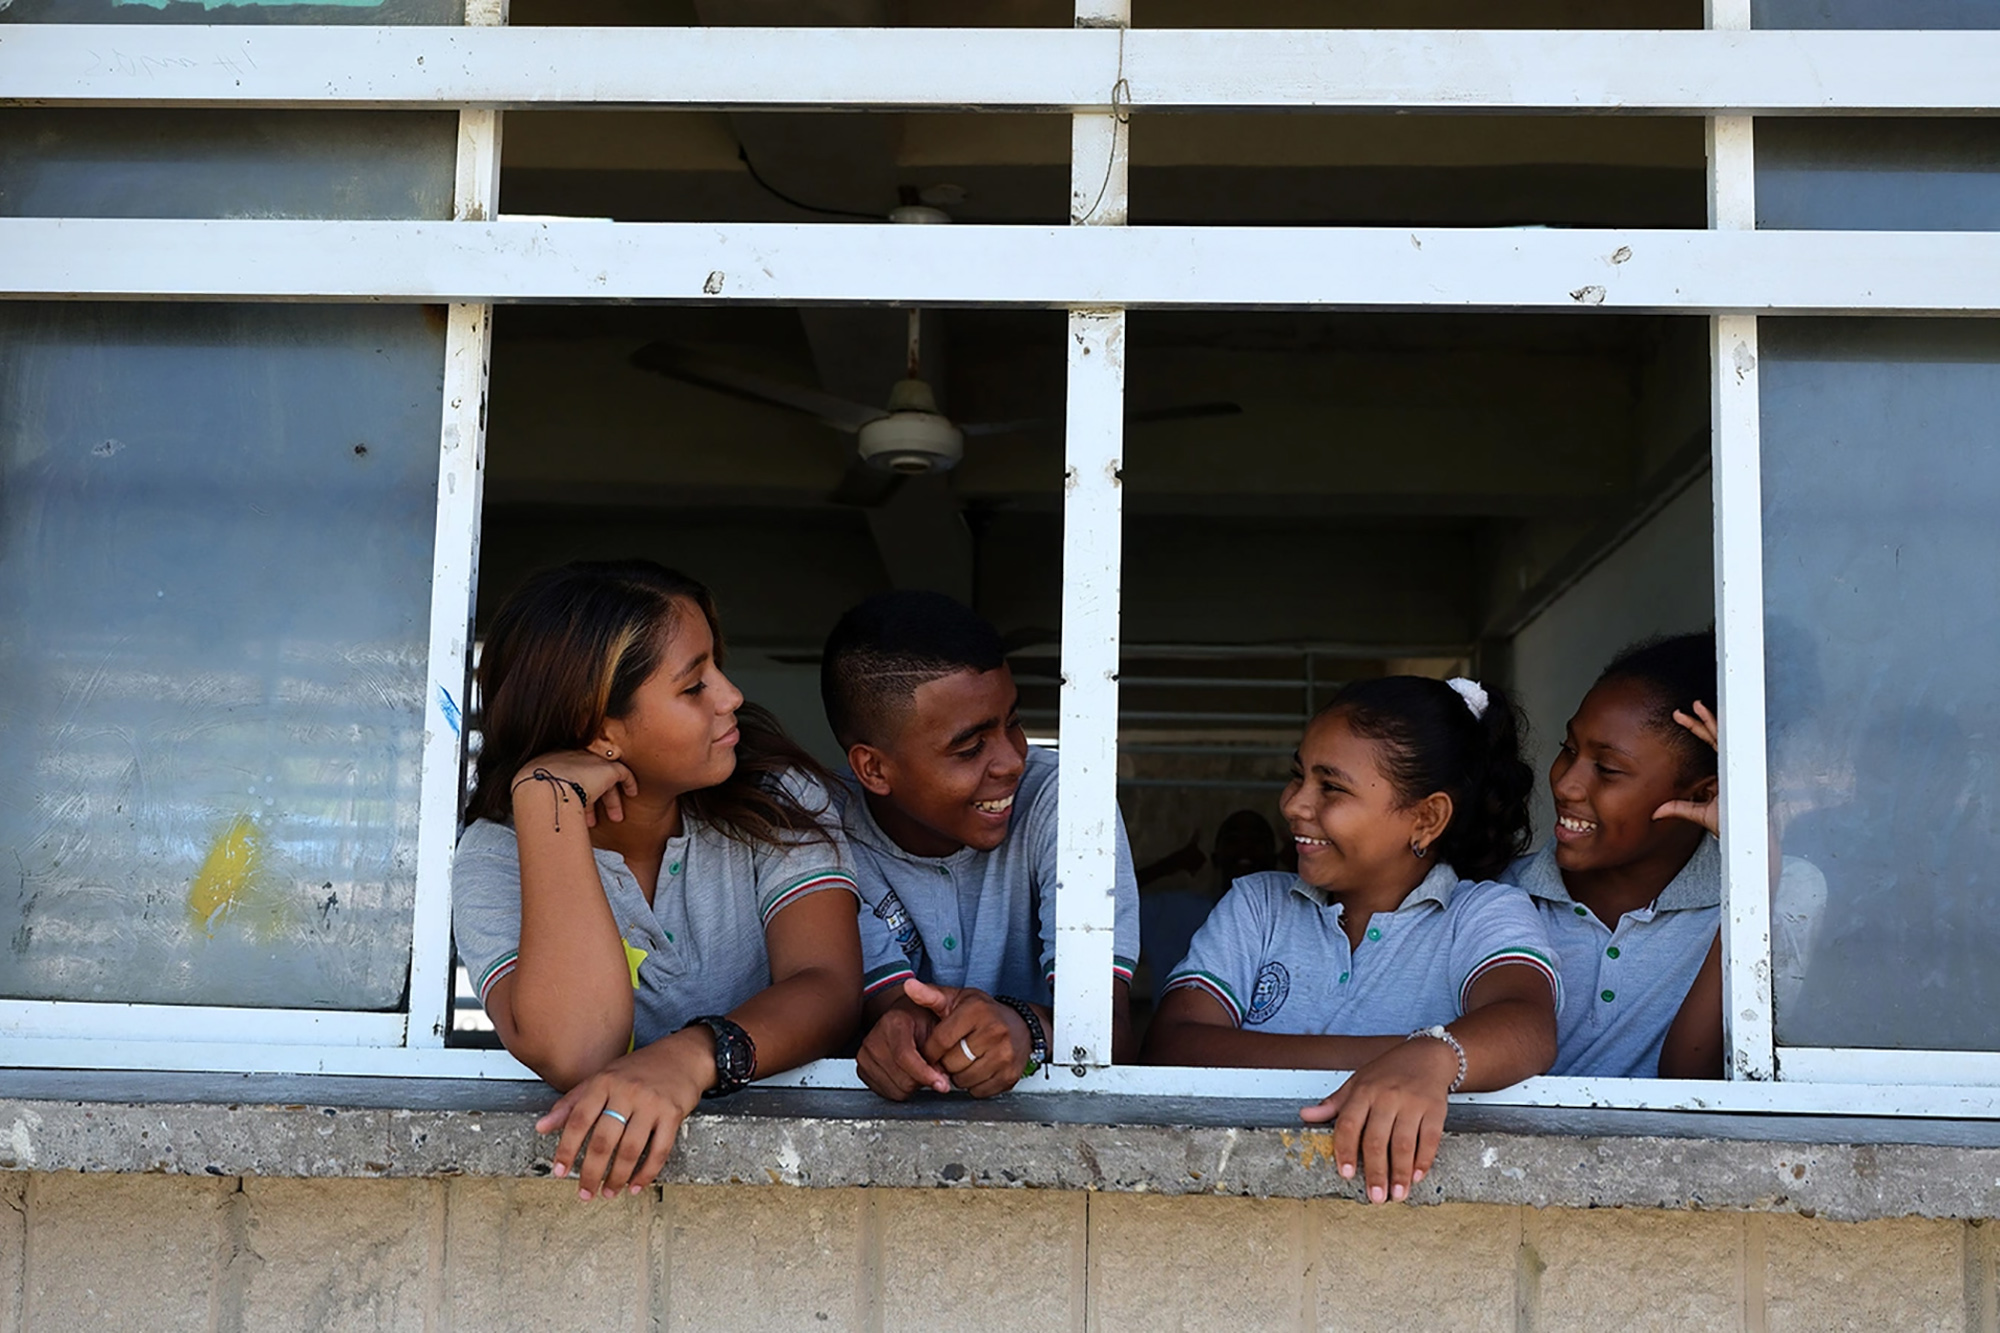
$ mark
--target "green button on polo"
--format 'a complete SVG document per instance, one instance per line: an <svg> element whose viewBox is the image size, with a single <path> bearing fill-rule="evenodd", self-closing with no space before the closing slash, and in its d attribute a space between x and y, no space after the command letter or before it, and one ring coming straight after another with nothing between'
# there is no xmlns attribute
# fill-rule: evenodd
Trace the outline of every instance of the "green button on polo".
<svg viewBox="0 0 2000 1333"><path fill-rule="evenodd" d="M681 864L679 861L669 862L668 869L669 875L677 875L681 869Z"/></svg>
<svg viewBox="0 0 2000 1333"><path fill-rule="evenodd" d="M1607 956L1612 959L1617 959L1620 955L1620 951L1618 947L1614 945L1608 947L1606 951Z"/></svg>
<svg viewBox="0 0 2000 1333"><path fill-rule="evenodd" d="M1339 984L1346 984L1349 979L1349 973L1344 972L1339 975Z"/></svg>
<svg viewBox="0 0 2000 1333"><path fill-rule="evenodd" d="M1579 916L1583 916L1587 914L1586 908L1581 905L1576 905L1573 909L1575 914Z"/></svg>
<svg viewBox="0 0 2000 1333"><path fill-rule="evenodd" d="M944 948L948 951L954 950L956 945L956 941L955 937L951 935L947 935L942 942Z"/></svg>
<svg viewBox="0 0 2000 1333"><path fill-rule="evenodd" d="M1381 937L1381 933L1378 928L1370 927L1366 932L1366 939L1373 941L1378 941Z"/></svg>
<svg viewBox="0 0 2000 1333"><path fill-rule="evenodd" d="M940 865L936 867L937 873L941 876L948 876L950 872L947 867Z"/></svg>
<svg viewBox="0 0 2000 1333"><path fill-rule="evenodd" d="M1608 989L1601 992L1601 1000L1608 1003L1615 1000L1615 991Z"/></svg>

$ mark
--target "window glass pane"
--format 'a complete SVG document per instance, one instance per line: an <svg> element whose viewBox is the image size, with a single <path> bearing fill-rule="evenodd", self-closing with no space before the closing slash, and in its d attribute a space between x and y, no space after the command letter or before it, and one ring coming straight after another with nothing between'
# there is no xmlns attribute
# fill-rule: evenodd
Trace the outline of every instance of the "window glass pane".
<svg viewBox="0 0 2000 1333"><path fill-rule="evenodd" d="M1833 119L1790 120L1763 118L1756 121L1756 225L1764 228L1890 230L1979 230L2000 227L2000 120L1867 120Z"/></svg>
<svg viewBox="0 0 2000 1333"><path fill-rule="evenodd" d="M0 892L0 996L305 1007L396 1008L404 992L410 940L444 332L438 311L414 307L299 307L0 303L0 862L9 868Z"/></svg>
<svg viewBox="0 0 2000 1333"><path fill-rule="evenodd" d="M448 219L451 215L456 143L456 113L97 109L0 109L0 216L185 217Z"/></svg>
<svg viewBox="0 0 2000 1333"><path fill-rule="evenodd" d="M325 0L321 3L305 3L300 0L14 0L11 5L0 7L0 21L92 24L131 23L375 25L457 25L463 22L464 0Z"/></svg>
<svg viewBox="0 0 2000 1333"><path fill-rule="evenodd" d="M2000 0L1752 0L1753 26L1761 28L1886 29L1942 30L2000 28Z"/></svg>
<svg viewBox="0 0 2000 1333"><path fill-rule="evenodd" d="M1789 908L1781 890L1774 930L1810 941L1801 978L1778 975L1777 1038L1788 1045L1992 1050L2000 1001L2000 922L1993 909L2000 844L2000 796L1991 771L1992 737L2000 733L1996 664L2000 662L2000 427L2000 323L1929 321L1765 320L1762 324L1762 448L1772 822L1785 856L1807 860L1824 878L1823 908L1801 895Z"/></svg>
<svg viewBox="0 0 2000 1333"><path fill-rule="evenodd" d="M1268 115L1200 113L1135 115L1130 130L1131 220L1136 225L1188 224L1457 226L1702 227L1706 224L1706 172L1701 122L1687 117Z"/></svg>

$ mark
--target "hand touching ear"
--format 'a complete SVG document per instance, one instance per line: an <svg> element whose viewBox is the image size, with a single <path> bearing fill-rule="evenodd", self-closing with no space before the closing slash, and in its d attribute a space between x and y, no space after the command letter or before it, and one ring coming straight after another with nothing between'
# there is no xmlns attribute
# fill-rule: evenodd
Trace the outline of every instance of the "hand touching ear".
<svg viewBox="0 0 2000 1333"><path fill-rule="evenodd" d="M1698 824L1711 834L1719 837L1719 789L1714 779L1708 779L1705 800L1675 800L1664 803L1654 812L1653 819L1681 819ZM1694 704L1695 717L1678 710L1673 713L1674 721L1719 752L1719 724L1715 715L1703 704L1698 701Z"/></svg>

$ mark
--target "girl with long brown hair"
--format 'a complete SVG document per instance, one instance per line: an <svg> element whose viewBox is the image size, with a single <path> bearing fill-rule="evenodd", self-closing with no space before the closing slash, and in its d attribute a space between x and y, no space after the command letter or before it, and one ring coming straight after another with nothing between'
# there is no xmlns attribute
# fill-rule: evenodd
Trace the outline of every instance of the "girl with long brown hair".
<svg viewBox="0 0 2000 1333"><path fill-rule="evenodd" d="M638 1191L658 1175L683 1120L701 1097L731 1093L751 1079L835 1052L859 1020L862 973L854 886L836 821L828 816L823 770L726 679L714 602L699 582L648 561L576 563L533 576L494 616L480 668L483 743L454 870L454 936L504 1046L564 1094L537 1128L559 1134L554 1173L576 1173L584 1199Z"/></svg>

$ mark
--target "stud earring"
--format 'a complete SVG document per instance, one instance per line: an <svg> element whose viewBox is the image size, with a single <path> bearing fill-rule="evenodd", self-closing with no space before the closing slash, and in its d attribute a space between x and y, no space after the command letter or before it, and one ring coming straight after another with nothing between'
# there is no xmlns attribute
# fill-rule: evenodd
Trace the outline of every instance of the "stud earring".
<svg viewBox="0 0 2000 1333"><path fill-rule="evenodd" d="M615 760L616 756L615 747L607 747L605 751L605 757L609 760Z"/></svg>

